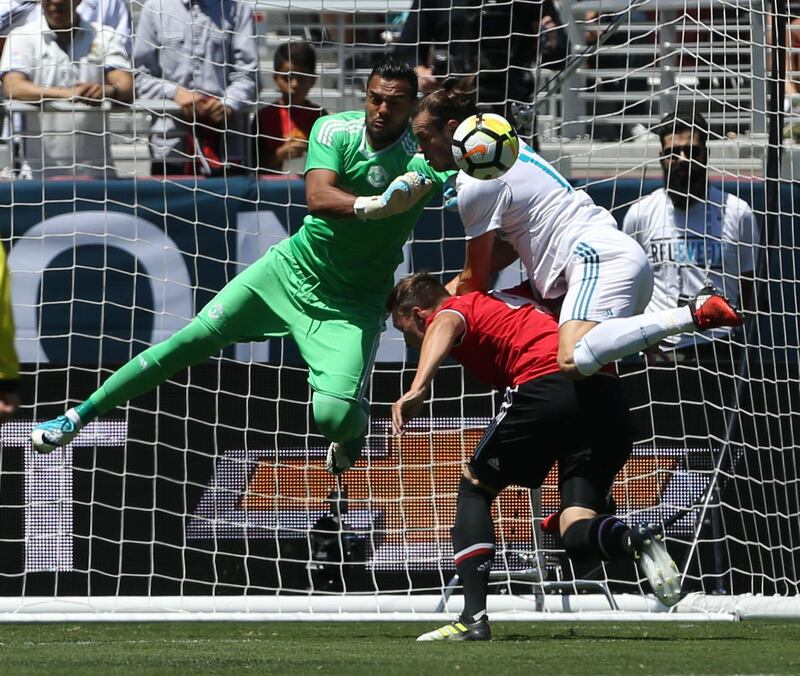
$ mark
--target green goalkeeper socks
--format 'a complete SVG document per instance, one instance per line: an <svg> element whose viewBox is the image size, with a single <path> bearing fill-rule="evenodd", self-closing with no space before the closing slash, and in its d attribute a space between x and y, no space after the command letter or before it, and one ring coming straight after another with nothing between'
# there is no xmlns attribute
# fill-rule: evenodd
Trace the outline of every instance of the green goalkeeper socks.
<svg viewBox="0 0 800 676"><path fill-rule="evenodd" d="M124 403L155 388L180 370L204 361L230 343L228 339L206 323L200 314L188 325L168 339L149 348L118 369L85 401L74 409L83 425ZM347 442L363 437L366 430L368 417L368 403L316 392L313 396L313 414L321 433L333 442Z"/></svg>
<svg viewBox="0 0 800 676"><path fill-rule="evenodd" d="M81 426L85 425L92 420L99 416L91 400L86 400L73 409L79 417Z"/></svg>
<svg viewBox="0 0 800 676"><path fill-rule="evenodd" d="M84 402L74 409L84 425L96 417L103 415L122 404L155 388L180 370L204 361L227 345L229 341L219 333L211 328L198 316L192 322L165 341L152 346L125 364L114 373Z"/></svg>

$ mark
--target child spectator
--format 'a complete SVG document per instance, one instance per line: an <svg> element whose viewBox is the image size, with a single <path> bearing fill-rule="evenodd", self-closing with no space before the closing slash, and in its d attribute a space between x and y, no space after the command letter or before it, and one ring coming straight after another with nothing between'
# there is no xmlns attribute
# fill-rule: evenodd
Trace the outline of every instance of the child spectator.
<svg viewBox="0 0 800 676"><path fill-rule="evenodd" d="M4 97L10 101L39 103L59 99L98 107L106 100L129 102L133 99L133 79L123 37L112 28L88 21L78 13L79 0L47 0L41 3L41 15L10 31L0 59L0 75ZM26 115L20 135L23 142L22 158L29 164L36 179L56 175L83 175L101 178L116 178L110 139L105 115L81 108L67 113L51 111Z"/></svg>
<svg viewBox="0 0 800 676"><path fill-rule="evenodd" d="M308 100L307 96L316 79L316 53L308 42L289 42L281 45L276 51L274 58L274 77L280 96L260 110L257 117L255 133L257 144L256 153L257 165L260 171L282 171L286 160L305 157L307 150L308 136L315 121L328 113L318 105Z"/></svg>

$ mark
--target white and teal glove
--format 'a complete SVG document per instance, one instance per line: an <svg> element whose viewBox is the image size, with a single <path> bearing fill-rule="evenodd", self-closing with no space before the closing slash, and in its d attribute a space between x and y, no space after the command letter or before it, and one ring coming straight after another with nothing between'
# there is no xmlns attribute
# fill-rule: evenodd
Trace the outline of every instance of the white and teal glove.
<svg viewBox="0 0 800 676"><path fill-rule="evenodd" d="M456 187L455 174L446 180L443 189L443 205L446 210L456 213L458 213L458 197Z"/></svg>
<svg viewBox="0 0 800 676"><path fill-rule="evenodd" d="M383 194L375 196L365 196L357 197L354 206L355 215L362 220L380 219L399 214L409 210L431 190L433 184L431 180L420 172L410 171L396 178L391 182Z"/></svg>

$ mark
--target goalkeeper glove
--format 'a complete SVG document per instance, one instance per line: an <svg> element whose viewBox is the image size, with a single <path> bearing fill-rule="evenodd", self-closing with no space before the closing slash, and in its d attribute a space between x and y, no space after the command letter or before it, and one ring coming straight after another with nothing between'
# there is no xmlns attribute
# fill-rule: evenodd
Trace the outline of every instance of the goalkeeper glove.
<svg viewBox="0 0 800 676"><path fill-rule="evenodd" d="M432 182L424 175L419 172L412 171L404 174L393 180L382 195L357 197L354 206L354 211L357 217L363 220L379 219L399 214L410 209L432 189Z"/></svg>

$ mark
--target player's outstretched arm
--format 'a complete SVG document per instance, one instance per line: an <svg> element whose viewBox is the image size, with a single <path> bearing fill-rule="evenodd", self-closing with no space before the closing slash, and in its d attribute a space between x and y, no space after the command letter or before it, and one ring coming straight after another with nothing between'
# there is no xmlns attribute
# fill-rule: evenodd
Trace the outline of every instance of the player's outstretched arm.
<svg viewBox="0 0 800 676"><path fill-rule="evenodd" d="M417 171L408 172L394 179L382 195L357 197L337 187L338 175L335 171L326 169L312 169L305 174L307 204L310 213L316 216L344 219L357 217L363 220L386 218L409 210L429 193L434 183L427 177Z"/></svg>
<svg viewBox="0 0 800 676"><path fill-rule="evenodd" d="M355 217L354 206L356 196L337 188L338 175L335 171L327 169L312 169L305 174L306 196L309 213L315 216L344 219Z"/></svg>
<svg viewBox="0 0 800 676"><path fill-rule="evenodd" d="M466 246L466 258L463 271L446 285L447 290L453 295L461 295L474 291L488 291L491 280L493 257L496 236L495 231L491 230L475 238L468 240Z"/></svg>
<svg viewBox="0 0 800 676"><path fill-rule="evenodd" d="M420 359L414 379L408 391L392 405L392 426L394 435L402 434L404 425L421 411L431 382L443 361L456 341L465 331L464 320L460 314L445 311L438 313L426 331L420 351Z"/></svg>

